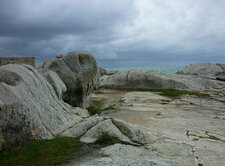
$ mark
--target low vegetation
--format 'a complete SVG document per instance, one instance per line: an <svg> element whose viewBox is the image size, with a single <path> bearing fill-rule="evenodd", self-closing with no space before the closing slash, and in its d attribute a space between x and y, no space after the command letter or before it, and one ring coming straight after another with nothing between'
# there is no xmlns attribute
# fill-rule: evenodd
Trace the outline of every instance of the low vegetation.
<svg viewBox="0 0 225 166"><path fill-rule="evenodd" d="M108 134L104 134L99 136L98 140L93 144L86 144L79 141L79 138L64 137L60 137L49 140L32 140L17 144L9 147L5 150L0 152L0 166L53 166L64 163L68 162L73 159L84 156L89 153L93 152L94 149L103 147L104 146L116 144L116 143L127 144L116 137L107 135Z"/></svg>
<svg viewBox="0 0 225 166"><path fill-rule="evenodd" d="M200 97L205 97L210 95L196 91L183 90L171 89L155 89L139 88L113 88L111 89L115 89L127 91L142 91L153 92L157 92L161 94L162 95L170 97L178 97L184 95L192 95Z"/></svg>
<svg viewBox="0 0 225 166"><path fill-rule="evenodd" d="M172 97L178 97L184 95L192 95L200 97L204 97L209 95L207 94L195 91L182 90L168 89L151 89L148 91L155 92L160 92L162 95Z"/></svg>
<svg viewBox="0 0 225 166"><path fill-rule="evenodd" d="M80 139L65 137L54 138L56 139L46 140L33 140L24 142L14 146L9 147L7 150L0 152L0 165L3 166L51 166L67 162L72 159L86 154L90 152L89 148L83 143L78 140Z"/></svg>
<svg viewBox="0 0 225 166"><path fill-rule="evenodd" d="M111 145L119 143L122 144L128 144L120 140L116 137L107 135L108 134L102 134L104 135L100 135L98 139L95 143L101 145Z"/></svg>

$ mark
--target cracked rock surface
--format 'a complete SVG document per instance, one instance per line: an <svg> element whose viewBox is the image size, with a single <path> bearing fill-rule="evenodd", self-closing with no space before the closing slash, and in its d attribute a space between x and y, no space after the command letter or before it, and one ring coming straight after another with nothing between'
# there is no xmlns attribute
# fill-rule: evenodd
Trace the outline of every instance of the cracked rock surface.
<svg viewBox="0 0 225 166"><path fill-rule="evenodd" d="M138 157L140 155L145 155L147 149L147 154L151 155L155 159L156 156L171 160L176 164L180 165L185 164L196 165L211 166L223 166L225 162L224 155L225 157L225 110L225 93L222 91L214 91L207 97L198 97L190 95L186 95L175 98L165 97L156 92L130 91L122 91L118 90L102 89L93 95L94 99L98 98L99 101L102 98L107 99L107 96L114 105L115 103L114 109L108 110L100 114L103 116L114 118L129 122L133 124L138 124L150 130L154 135L158 136L156 140L141 147L135 147L145 149L143 153L138 152L134 149L129 151L132 156L134 151ZM106 163L106 160L113 165L114 158L112 157L98 161ZM121 147L121 153L116 151L114 152L119 155L116 157L121 157L124 151ZM183 160L183 164L179 162ZM110 154L107 150L107 154Z"/></svg>
<svg viewBox="0 0 225 166"><path fill-rule="evenodd" d="M225 110L224 96L221 92L219 97L216 93L211 93L210 97L198 98L191 96L183 96L179 98L168 98L155 93L147 92L128 92L118 93L121 95L115 103L114 110L109 110L101 116L97 115L90 117L88 111L84 109L71 106L63 101L63 96L68 87L55 71L42 71L42 74L32 67L28 65L6 65L0 67L0 149L7 145L20 141L31 139L49 139L58 136L62 136L79 137L81 142L90 143L94 143L103 135L107 135L115 137L127 144L117 144L103 148L99 150L100 155L95 158L87 159L78 164L84 166L99 166L103 165L120 166L130 166L134 165L141 166L151 165L158 166L194 166L201 165L208 166L212 165L219 166L225 163L224 158L225 154L224 148L225 138L224 130ZM117 94L111 95L109 90L106 94L102 93L100 95L106 100L108 95L112 103ZM170 81L162 82L163 86L171 86ZM125 75L128 81L131 71ZM177 85L187 87L183 84L176 84ZM73 162L67 165L74 166ZM210 86L215 84L211 82Z"/></svg>

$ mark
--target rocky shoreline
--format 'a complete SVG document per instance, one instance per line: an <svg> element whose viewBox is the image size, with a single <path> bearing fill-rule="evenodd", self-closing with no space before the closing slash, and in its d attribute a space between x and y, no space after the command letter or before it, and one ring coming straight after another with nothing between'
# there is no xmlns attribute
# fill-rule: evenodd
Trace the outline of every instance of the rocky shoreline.
<svg viewBox="0 0 225 166"><path fill-rule="evenodd" d="M23 64L12 64L0 66L0 151L8 146L25 140L36 139L49 139L61 136L75 137L88 144L96 142L101 135L109 135L117 138L125 144L117 144L102 148L99 153L101 157L89 160L85 160L78 164L83 166L104 165L129 165L188 166L215 165L219 166L225 162L222 156L224 156L225 138L224 128L225 120L225 64L201 64L191 65L176 74L164 74L159 72L146 70L112 71L108 72L98 66L93 56L87 52L72 52L64 56L60 56L44 62L36 68ZM162 96L159 92L145 92L150 89L169 89L195 91L207 95L202 97L185 94L174 98ZM88 107L92 101L103 99L115 108L109 109L100 115L89 116ZM119 90L106 90L102 88L129 88L129 91L123 92ZM72 161L69 165L78 165ZM100 88L101 93L95 93ZM140 88L144 91L135 91Z"/></svg>

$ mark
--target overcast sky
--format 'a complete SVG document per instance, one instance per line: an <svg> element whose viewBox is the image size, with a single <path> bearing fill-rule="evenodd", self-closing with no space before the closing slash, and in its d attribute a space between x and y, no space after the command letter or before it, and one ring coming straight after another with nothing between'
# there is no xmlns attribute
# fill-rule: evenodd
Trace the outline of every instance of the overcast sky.
<svg viewBox="0 0 225 166"><path fill-rule="evenodd" d="M52 58L59 54L64 54L76 50L86 50L92 53L100 66L109 68L118 67L144 67L158 65L183 65L191 63L207 62L216 63L225 63L225 0L87 0L0 0L0 56L35 56L39 62L45 59Z"/></svg>

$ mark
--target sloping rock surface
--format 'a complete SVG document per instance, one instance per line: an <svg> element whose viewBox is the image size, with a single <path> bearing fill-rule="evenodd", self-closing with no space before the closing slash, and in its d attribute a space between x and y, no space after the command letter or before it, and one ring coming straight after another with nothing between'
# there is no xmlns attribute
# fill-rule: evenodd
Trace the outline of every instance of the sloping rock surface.
<svg viewBox="0 0 225 166"><path fill-rule="evenodd" d="M0 128L1 132L0 135L3 135L4 141L1 141L9 144L14 143L18 141L22 141L28 139L35 139L52 138L69 127L81 121L83 117L89 116L87 110L72 107L60 99L61 93L65 90L65 86L56 73L50 71L49 77L55 84L55 88L38 72L33 67L26 65L11 65L0 66Z"/></svg>
<svg viewBox="0 0 225 166"><path fill-rule="evenodd" d="M134 88L165 89L178 89L195 90L199 91L207 89L222 89L225 85L225 83L219 81L202 78L200 78L193 76L186 75L170 74L164 74L156 71L146 70L130 70L126 71L121 71L112 75L105 75L100 78L100 86L103 87L124 88Z"/></svg>
<svg viewBox="0 0 225 166"><path fill-rule="evenodd" d="M95 60L93 56L90 53L86 52L73 52L69 53L65 56L58 56L57 58L45 61L38 67L41 73L44 73L44 77L47 69L48 72L48 70L56 72L66 86L67 90L68 91L64 92L62 96L64 101L68 103L73 106L78 106L84 108L86 107L87 99L89 95L90 95L94 88L98 87L99 81L100 73Z"/></svg>

